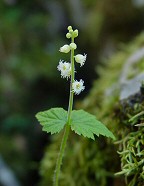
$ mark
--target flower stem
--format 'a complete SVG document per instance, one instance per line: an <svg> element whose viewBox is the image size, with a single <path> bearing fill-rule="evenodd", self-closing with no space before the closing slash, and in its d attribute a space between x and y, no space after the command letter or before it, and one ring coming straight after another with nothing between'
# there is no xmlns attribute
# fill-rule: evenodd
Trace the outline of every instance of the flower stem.
<svg viewBox="0 0 144 186"><path fill-rule="evenodd" d="M72 90L72 84L74 81L75 71L74 67L75 69L74 64L74 49L72 49L71 52L71 76L70 91L69 101L68 114L68 124L70 124L71 114L73 106L73 100L74 94ZM74 43L74 38L72 38L72 42Z"/></svg>
<svg viewBox="0 0 144 186"><path fill-rule="evenodd" d="M64 153L66 146L67 141L70 129L71 114L72 112L73 104L73 100L74 94L72 90L72 84L74 81L75 70L73 69L75 68L74 65L74 49L71 49L71 74L70 91L69 102L68 111L67 122L65 126L65 129L61 143L60 150L57 161L55 170L54 179L54 185L52 186L58 186L59 177L62 161ZM72 42L74 42L74 37L72 37Z"/></svg>

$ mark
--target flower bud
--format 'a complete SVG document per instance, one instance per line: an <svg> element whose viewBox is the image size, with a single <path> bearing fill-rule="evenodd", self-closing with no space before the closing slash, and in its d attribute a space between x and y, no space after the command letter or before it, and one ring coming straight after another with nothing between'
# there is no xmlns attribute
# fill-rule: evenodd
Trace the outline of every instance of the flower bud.
<svg viewBox="0 0 144 186"><path fill-rule="evenodd" d="M66 38L69 38L67 39L71 38L71 34L69 33L67 33L66 36Z"/></svg>
<svg viewBox="0 0 144 186"><path fill-rule="evenodd" d="M70 46L66 44L65 45L61 47L59 51L64 53L68 53L70 50Z"/></svg>
<svg viewBox="0 0 144 186"><path fill-rule="evenodd" d="M69 30L69 33L72 34L73 34L73 29Z"/></svg>
<svg viewBox="0 0 144 186"><path fill-rule="evenodd" d="M68 28L67 28L69 31L72 30L72 26L68 26Z"/></svg>
<svg viewBox="0 0 144 186"><path fill-rule="evenodd" d="M71 43L70 46L70 48L75 50L77 47L77 45L75 43Z"/></svg>
<svg viewBox="0 0 144 186"><path fill-rule="evenodd" d="M78 35L78 30L76 30L78 29L74 30L73 34L74 32L74 37L77 37Z"/></svg>

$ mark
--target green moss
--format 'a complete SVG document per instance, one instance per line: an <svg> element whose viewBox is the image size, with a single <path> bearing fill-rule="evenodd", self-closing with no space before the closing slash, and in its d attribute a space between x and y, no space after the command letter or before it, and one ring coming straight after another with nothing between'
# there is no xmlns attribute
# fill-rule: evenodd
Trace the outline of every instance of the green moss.
<svg viewBox="0 0 144 186"><path fill-rule="evenodd" d="M122 151L119 152L121 159L121 161L122 171L119 172L115 175L125 175L127 184L130 186L136 186L134 185L142 186L144 182L144 173L143 169L144 163L144 130L142 127L141 129L135 132L131 132L126 136L119 142L122 146Z"/></svg>

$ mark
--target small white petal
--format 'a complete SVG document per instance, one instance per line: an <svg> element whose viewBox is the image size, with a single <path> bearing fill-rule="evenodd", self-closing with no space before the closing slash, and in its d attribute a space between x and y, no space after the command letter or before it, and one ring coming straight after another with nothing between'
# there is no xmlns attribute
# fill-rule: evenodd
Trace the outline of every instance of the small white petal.
<svg viewBox="0 0 144 186"><path fill-rule="evenodd" d="M85 88L85 86L83 86L84 82L82 79L79 81L75 80L72 84L72 90L73 90L76 95L77 93L77 95L81 93L81 90L82 92Z"/></svg>
<svg viewBox="0 0 144 186"><path fill-rule="evenodd" d="M60 47L60 50L59 51L64 53L68 53L70 50L70 46L66 44L64 46Z"/></svg>
<svg viewBox="0 0 144 186"><path fill-rule="evenodd" d="M83 66L86 60L87 54L81 55L83 54L77 54L75 57L75 61L78 63L80 63L80 66Z"/></svg>
<svg viewBox="0 0 144 186"><path fill-rule="evenodd" d="M59 64L57 67L58 71L61 71L63 64L63 60L61 60L60 59Z"/></svg>

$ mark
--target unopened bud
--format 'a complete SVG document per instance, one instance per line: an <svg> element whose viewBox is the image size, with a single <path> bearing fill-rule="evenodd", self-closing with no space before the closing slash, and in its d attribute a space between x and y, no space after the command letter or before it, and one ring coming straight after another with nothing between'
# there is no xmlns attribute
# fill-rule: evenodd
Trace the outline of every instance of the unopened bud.
<svg viewBox="0 0 144 186"><path fill-rule="evenodd" d="M77 37L78 35L78 30L76 30L78 29L74 30L73 34L74 32L74 37Z"/></svg>
<svg viewBox="0 0 144 186"><path fill-rule="evenodd" d="M66 44L67 45L62 46L59 51L64 53L68 53L70 50L70 46Z"/></svg>
<svg viewBox="0 0 144 186"><path fill-rule="evenodd" d="M67 28L69 31L72 30L72 26L68 26L68 28Z"/></svg>
<svg viewBox="0 0 144 186"><path fill-rule="evenodd" d="M71 43L70 46L70 48L75 50L77 47L77 45L75 43Z"/></svg>
<svg viewBox="0 0 144 186"><path fill-rule="evenodd" d="M67 39L71 38L71 34L69 33L67 33L66 36L66 38L69 38Z"/></svg>

